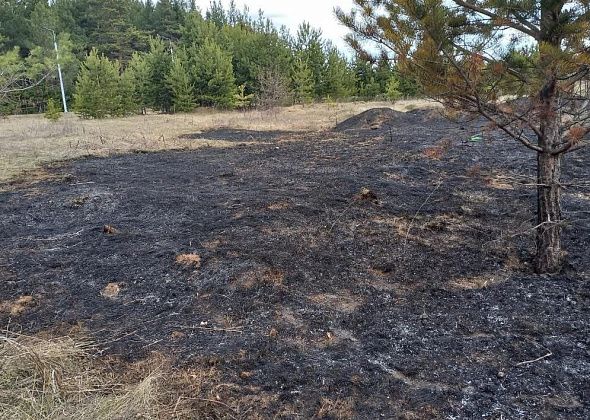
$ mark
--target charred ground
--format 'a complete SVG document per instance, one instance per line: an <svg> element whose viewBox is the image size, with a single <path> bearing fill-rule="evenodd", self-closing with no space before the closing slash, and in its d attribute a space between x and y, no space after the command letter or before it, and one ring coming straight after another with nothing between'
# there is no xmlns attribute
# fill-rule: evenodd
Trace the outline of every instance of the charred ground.
<svg viewBox="0 0 590 420"><path fill-rule="evenodd" d="M537 276L530 269L535 202L534 157L509 140L483 132L483 140L472 136L483 131L479 123L452 123L433 111L415 111L405 114L376 111L341 124L334 132L310 133L221 131L197 134L193 137L259 143L254 145L88 159L69 162L53 170L61 178L0 193L0 269L1 323L29 333L69 325L82 325L102 346L103 352L137 360L156 350L175 357L178 367L216 365L231 386L218 390L234 416L393 418L588 418L590 414L590 259L587 252L590 242L588 152L570 155L565 167L565 207L570 223L565 231L570 264L560 276Z"/></svg>

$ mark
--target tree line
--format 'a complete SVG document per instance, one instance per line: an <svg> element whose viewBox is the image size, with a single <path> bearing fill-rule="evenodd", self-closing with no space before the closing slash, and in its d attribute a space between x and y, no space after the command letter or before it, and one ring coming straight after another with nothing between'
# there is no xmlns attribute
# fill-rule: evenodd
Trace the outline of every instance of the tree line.
<svg viewBox="0 0 590 420"><path fill-rule="evenodd" d="M375 58L365 54L357 54L350 60L317 30L305 22L300 25L296 34L292 34L284 27L277 28L263 13L253 14L247 9L238 10L233 2L226 8L218 1L213 1L204 13L187 0L53 0L6 0L0 6L0 113L28 113L44 111L49 101L60 102L59 82L56 71L57 58L54 50L52 32L56 32L67 99L81 116L97 118L138 113L150 109L166 112L185 112L200 106L227 108L257 106L267 107L324 100L391 99L418 94L418 85L412 78L401 74L392 60L385 53Z"/></svg>

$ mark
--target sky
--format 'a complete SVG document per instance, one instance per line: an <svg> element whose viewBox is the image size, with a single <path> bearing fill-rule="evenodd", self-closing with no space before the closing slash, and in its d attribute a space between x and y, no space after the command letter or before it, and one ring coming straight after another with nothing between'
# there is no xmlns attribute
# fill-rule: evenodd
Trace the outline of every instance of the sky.
<svg viewBox="0 0 590 420"><path fill-rule="evenodd" d="M340 25L334 15L333 10L337 5L346 11L352 10L353 0L235 0L236 5L239 10L242 10L244 5L248 6L252 14L256 14L259 9L264 10L264 15L272 20L277 27L284 25L290 30L292 34L295 34L300 23L307 21L314 27L321 29L325 38L330 40L343 52L350 53L350 49L343 40L344 36L348 33L347 29ZM211 0L196 0L195 2L202 12L206 12ZM227 7L230 0L222 0L222 3Z"/></svg>

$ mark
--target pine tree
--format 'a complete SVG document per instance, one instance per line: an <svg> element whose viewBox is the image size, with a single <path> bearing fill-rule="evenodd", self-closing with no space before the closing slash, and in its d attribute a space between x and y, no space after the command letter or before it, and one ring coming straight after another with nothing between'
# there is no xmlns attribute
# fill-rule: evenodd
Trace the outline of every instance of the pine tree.
<svg viewBox="0 0 590 420"><path fill-rule="evenodd" d="M396 75L392 75L389 80L387 84L386 90L386 94L389 100L394 101L398 100L402 95L402 94L399 89L400 89L400 82Z"/></svg>
<svg viewBox="0 0 590 420"><path fill-rule="evenodd" d="M135 82L134 74L131 72L125 71L118 77L117 102L117 108L113 115L122 116L137 114L141 108L139 103L135 99ZM116 67L119 67L118 62Z"/></svg>
<svg viewBox="0 0 590 420"><path fill-rule="evenodd" d="M341 99L351 97L354 90L354 78L353 74L350 70L346 61L339 53L336 48L330 48L327 55L327 59L322 74L322 88L321 93L325 96L329 95L332 99Z"/></svg>
<svg viewBox="0 0 590 420"><path fill-rule="evenodd" d="M386 53L382 52L376 63L375 74L375 81L378 86L378 94L387 94L389 84L391 80L392 74L392 68L390 63L390 59Z"/></svg>
<svg viewBox="0 0 590 420"><path fill-rule="evenodd" d="M133 84L133 93L132 98L138 110L144 113L149 105L150 83L150 69L144 54L142 54L135 52L132 57L125 71L125 77L130 78Z"/></svg>
<svg viewBox="0 0 590 420"><path fill-rule="evenodd" d="M135 48L145 48L147 42L147 38L146 34L140 31L133 25L131 13L132 8L130 0L85 0L86 5L83 17L83 26L86 31L90 45L91 46L112 59L117 59L125 64L131 57Z"/></svg>
<svg viewBox="0 0 590 420"><path fill-rule="evenodd" d="M297 56L294 61L291 74L293 95L295 103L308 103L313 100L314 84L313 75L305 59L300 56Z"/></svg>
<svg viewBox="0 0 590 420"><path fill-rule="evenodd" d="M93 49L87 57L82 67L79 75L77 79L74 97L74 109L81 116L85 118L104 118L111 115L117 115L120 111L120 98L118 94L119 82L119 68L118 63L109 61L105 56L99 56L97 50Z"/></svg>
<svg viewBox="0 0 590 420"><path fill-rule="evenodd" d="M427 1L421 0L355 0L357 11L348 14L338 9L337 15L341 22L363 38L376 41L388 47L395 53L403 71L414 75L427 94L439 98L447 107L478 114L489 121L490 125L536 153L537 171L536 271L541 272L554 272L560 269L566 254L562 248L561 235L564 223L561 206L562 185L560 181L561 165L566 154L585 146L584 138L590 131L590 112L583 105L584 93L579 90L580 81L590 77L590 51L587 46L590 33L588 1L472 0ZM523 67L517 63L507 49L532 48L534 53ZM513 103L502 103L499 98L507 94L520 96L521 100ZM359 43L351 38L351 44L359 48Z"/></svg>
<svg viewBox="0 0 590 420"><path fill-rule="evenodd" d="M54 98L50 98L47 102L46 109L44 116L49 120L53 122L55 122L59 120L62 114L61 113L61 109L53 99Z"/></svg>
<svg viewBox="0 0 590 420"><path fill-rule="evenodd" d="M324 42L322 38L322 34L320 30L314 29L307 23L303 23L299 27L296 38L295 45L295 50L307 63L313 75L314 87L314 96L321 97L323 93L322 80L326 59L326 55L324 51Z"/></svg>
<svg viewBox="0 0 590 420"><path fill-rule="evenodd" d="M234 94L235 102L235 106L239 109L245 110L246 108L250 106L255 95L253 94L246 94L246 87L243 83L242 85L238 86L238 93Z"/></svg>
<svg viewBox="0 0 590 420"><path fill-rule="evenodd" d="M191 82L191 80L182 55L178 55L174 61L167 76L166 81L172 94L173 112L189 112L195 109L194 91L194 87Z"/></svg>
<svg viewBox="0 0 590 420"><path fill-rule="evenodd" d="M172 94L166 81L168 75L172 64L171 55L165 42L157 37L150 39L150 52L144 56L149 73L149 81L147 85L147 97L149 106L153 108L166 112L170 111L172 106Z"/></svg>
<svg viewBox="0 0 590 420"><path fill-rule="evenodd" d="M230 108L234 106L234 102L236 89L231 56L222 50L220 46L212 40L208 39L198 51L196 61L192 72L197 98L202 105L216 106L222 108Z"/></svg>
<svg viewBox="0 0 590 420"><path fill-rule="evenodd" d="M180 39L181 31L181 26L184 20L184 15L175 2L174 3L169 0L161 0L157 2L152 15L153 28L156 35L165 39L176 41Z"/></svg>
<svg viewBox="0 0 590 420"><path fill-rule="evenodd" d="M289 82L286 75L283 74L279 68L275 66L272 66L264 69L259 73L258 80L259 87L257 97L257 105L263 109L272 109L279 106L283 106L291 102L289 87Z"/></svg>
<svg viewBox="0 0 590 420"><path fill-rule="evenodd" d="M378 94L380 90L379 85L376 79L375 69L373 67L373 62L365 57L357 54L354 64L355 82L357 93L361 98L372 99Z"/></svg>

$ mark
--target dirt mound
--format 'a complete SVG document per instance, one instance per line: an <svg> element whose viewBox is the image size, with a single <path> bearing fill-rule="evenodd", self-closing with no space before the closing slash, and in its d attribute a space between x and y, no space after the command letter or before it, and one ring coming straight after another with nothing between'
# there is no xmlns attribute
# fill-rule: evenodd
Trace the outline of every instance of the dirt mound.
<svg viewBox="0 0 590 420"><path fill-rule="evenodd" d="M378 129L388 122L402 118L406 115L402 112L396 111L389 108L373 108L352 117L336 125L335 130L338 131L357 130L362 129Z"/></svg>

